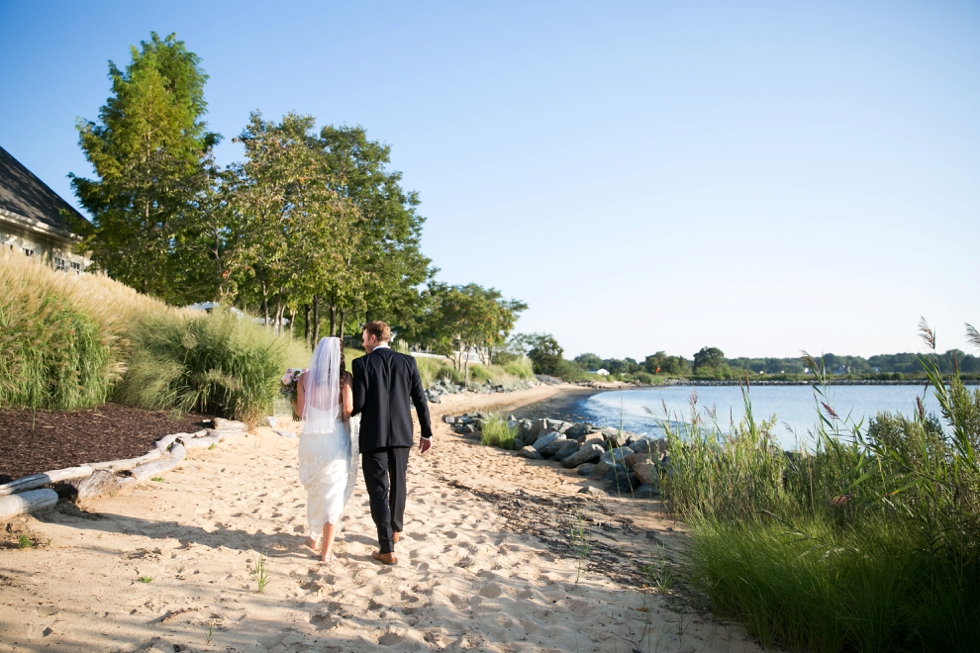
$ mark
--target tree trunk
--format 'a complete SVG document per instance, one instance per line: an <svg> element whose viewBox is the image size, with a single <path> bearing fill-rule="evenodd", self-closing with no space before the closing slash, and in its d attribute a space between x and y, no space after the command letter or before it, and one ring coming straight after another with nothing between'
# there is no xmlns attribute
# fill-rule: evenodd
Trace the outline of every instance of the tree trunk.
<svg viewBox="0 0 980 653"><path fill-rule="evenodd" d="M338 336L343 340L344 331L345 323L344 325L345 319L345 312L342 308L339 312L339 331Z"/></svg>
<svg viewBox="0 0 980 653"><path fill-rule="evenodd" d="M264 280L261 284L262 296L262 306L264 317L264 322L265 326L269 326L269 314L268 293L268 289Z"/></svg>
<svg viewBox="0 0 980 653"><path fill-rule="evenodd" d="M311 350L314 350L319 340L320 319L319 314L319 296L314 294L313 303L313 337L311 343Z"/></svg>
<svg viewBox="0 0 980 653"><path fill-rule="evenodd" d="M274 333L281 333L282 329L281 319L282 313L282 295L280 291L276 295L274 315Z"/></svg>
<svg viewBox="0 0 980 653"><path fill-rule="evenodd" d="M309 304L304 304L305 327L304 328L304 340L308 347L310 345L311 327L310 329L311 308Z"/></svg>
<svg viewBox="0 0 980 653"><path fill-rule="evenodd" d="M294 338L294 333L295 317L296 313L291 306L289 309L289 332L290 338Z"/></svg>
<svg viewBox="0 0 980 653"><path fill-rule="evenodd" d="M329 312L330 316L330 335L332 336L336 335L336 307L331 303Z"/></svg>

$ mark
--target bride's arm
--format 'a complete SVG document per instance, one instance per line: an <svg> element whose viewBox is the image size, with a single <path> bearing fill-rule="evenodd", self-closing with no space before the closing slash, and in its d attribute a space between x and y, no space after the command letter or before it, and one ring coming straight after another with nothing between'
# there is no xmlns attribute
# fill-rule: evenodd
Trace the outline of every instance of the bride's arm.
<svg viewBox="0 0 980 653"><path fill-rule="evenodd" d="M353 393L349 377L342 386L341 395L343 417L345 420L349 419L353 410Z"/></svg>
<svg viewBox="0 0 980 653"><path fill-rule="evenodd" d="M292 406L295 413L298 417L303 418L303 411L305 407L306 379L307 373L303 372L299 377L297 381L297 391L296 396L292 398Z"/></svg>

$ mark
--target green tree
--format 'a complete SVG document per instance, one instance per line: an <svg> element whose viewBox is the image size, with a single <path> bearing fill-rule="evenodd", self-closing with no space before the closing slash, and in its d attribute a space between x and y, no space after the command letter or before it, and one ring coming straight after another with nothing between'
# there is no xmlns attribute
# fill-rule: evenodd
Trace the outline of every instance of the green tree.
<svg viewBox="0 0 980 653"><path fill-rule="evenodd" d="M559 375L564 369L563 349L551 334L531 334L526 343L531 346L527 354L531 360L536 374Z"/></svg>
<svg viewBox="0 0 980 653"><path fill-rule="evenodd" d="M441 283L431 283L426 292L427 314L419 323L422 327L413 335L416 340L451 359L457 371L462 371L468 376L469 352L476 351L484 364L489 364L493 356L493 349L506 341L520 313L528 307L518 300L505 300L499 291L493 288L487 289L475 284L452 286Z"/></svg>
<svg viewBox="0 0 980 653"><path fill-rule="evenodd" d="M643 366L644 371L650 374L657 374L665 372L665 364L664 362L667 357L665 351L659 351L654 354L648 356L644 359Z"/></svg>
<svg viewBox="0 0 980 653"><path fill-rule="evenodd" d="M108 67L113 92L100 111L98 122L81 120L78 125L79 144L95 171L95 180L71 175L74 192L83 206L93 215L93 229L84 246L92 252L93 263L112 277L144 292L166 296L172 286L170 280L174 265L174 238L187 224L196 222L195 198L209 183L206 165L207 154L221 137L208 131L202 118L206 111L203 89L208 78L200 66L200 59L172 34L163 39L153 32L150 39L131 49L132 60L123 72L111 61Z"/></svg>
<svg viewBox="0 0 980 653"><path fill-rule="evenodd" d="M206 301L228 302L236 295L236 279L230 275L236 237L232 230L234 218L231 190L234 186L232 172L215 164L211 154L205 160L206 182L193 198L191 208L186 214L189 219L183 220L173 231L172 263L168 272L167 289L160 294L170 303L185 304Z"/></svg>
<svg viewBox="0 0 980 653"><path fill-rule="evenodd" d="M727 370L727 365L722 350L715 347L704 347L694 355L692 370L693 374L720 374Z"/></svg>
<svg viewBox="0 0 980 653"><path fill-rule="evenodd" d="M420 251L420 238L424 218L416 212L420 203L417 193L405 191L401 186L402 173L386 168L390 162L390 147L367 138L365 130L359 126L328 126L322 128L316 146L331 172L327 182L330 188L356 208L362 220L356 248L357 256L349 261L348 274L326 290L325 298L330 315L331 333L344 332L347 314L363 316L365 320L384 319L397 331L410 330L411 323L420 318L421 305L420 286L429 281L434 273L429 260Z"/></svg>
<svg viewBox="0 0 980 653"><path fill-rule="evenodd" d="M603 360L597 355L593 353L584 353L574 358L574 362L585 371L594 371L602 367Z"/></svg>
<svg viewBox="0 0 980 653"><path fill-rule="evenodd" d="M231 200L235 217L231 232L235 236L230 261L236 273L242 300L258 302L267 324L281 325L287 308L295 318L297 308L343 282L350 273L350 261L359 242L360 217L349 201L339 197L331 187L331 170L317 149L313 117L289 113L278 123L265 121L258 112L251 114L249 125L235 141L244 144L246 161L234 167L234 187ZM318 333L314 329L312 343L316 343Z"/></svg>

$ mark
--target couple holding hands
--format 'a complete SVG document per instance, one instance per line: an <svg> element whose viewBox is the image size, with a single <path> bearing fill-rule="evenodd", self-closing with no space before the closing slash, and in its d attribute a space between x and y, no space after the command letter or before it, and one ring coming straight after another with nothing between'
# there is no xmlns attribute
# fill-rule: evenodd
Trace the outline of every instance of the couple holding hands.
<svg viewBox="0 0 980 653"><path fill-rule="evenodd" d="M355 486L359 456L369 497L371 516L377 528L379 548L371 557L384 564L396 564L394 547L403 528L408 457L414 442L410 405L415 407L421 428L420 454L430 449L432 433L428 407L417 365L413 357L395 352L388 347L391 331L384 322L374 321L363 326L362 339L366 355L352 361L352 374L346 371L341 338L321 338L314 352L308 369L298 379L293 405L296 414L304 420L298 448L300 481L308 492L307 512L310 536L306 544L318 552L323 563L334 559L332 548L344 509Z"/></svg>

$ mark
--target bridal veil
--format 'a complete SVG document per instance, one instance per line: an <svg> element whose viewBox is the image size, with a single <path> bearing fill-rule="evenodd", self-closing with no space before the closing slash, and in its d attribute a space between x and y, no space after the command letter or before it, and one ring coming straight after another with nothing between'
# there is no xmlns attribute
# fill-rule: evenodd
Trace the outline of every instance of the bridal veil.
<svg viewBox="0 0 980 653"><path fill-rule="evenodd" d="M333 337L321 339L313 354L305 382L304 424L299 443L299 469L300 481L308 491L307 512L311 535L317 540L325 522L340 525L340 516L353 491L356 482L358 451L357 433L359 418L343 420L341 385L341 339Z"/></svg>

